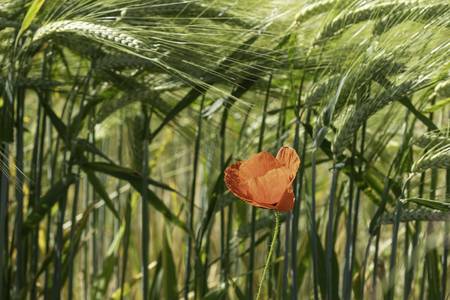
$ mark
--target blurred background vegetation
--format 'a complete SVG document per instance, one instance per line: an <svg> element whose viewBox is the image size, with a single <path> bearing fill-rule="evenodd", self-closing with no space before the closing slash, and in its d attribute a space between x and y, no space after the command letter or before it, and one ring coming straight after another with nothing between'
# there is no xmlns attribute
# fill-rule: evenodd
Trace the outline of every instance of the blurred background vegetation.
<svg viewBox="0 0 450 300"><path fill-rule="evenodd" d="M450 7L448 1L388 1L339 0L319 1L255 0L101 0L0 0L0 139L1 143L0 218L0 299L254 299L274 224L270 211L252 208L231 195L224 187L223 171L228 164L262 150L275 153L282 144L294 147L303 160L294 184L297 202L292 213L282 215L281 233L263 288L263 299L448 299L449 292L450 129L449 29Z"/></svg>

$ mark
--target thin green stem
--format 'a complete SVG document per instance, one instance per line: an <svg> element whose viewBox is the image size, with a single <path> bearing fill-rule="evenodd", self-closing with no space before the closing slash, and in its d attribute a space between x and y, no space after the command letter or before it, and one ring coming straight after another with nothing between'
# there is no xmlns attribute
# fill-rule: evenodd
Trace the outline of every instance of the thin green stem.
<svg viewBox="0 0 450 300"><path fill-rule="evenodd" d="M266 273L270 264L271 259L274 248L278 237L280 224L279 217L279 213L280 212L276 211L274 212L275 218L275 227L272 240L269 251L260 281L256 298L256 300L259 300L261 295L262 287Z"/></svg>

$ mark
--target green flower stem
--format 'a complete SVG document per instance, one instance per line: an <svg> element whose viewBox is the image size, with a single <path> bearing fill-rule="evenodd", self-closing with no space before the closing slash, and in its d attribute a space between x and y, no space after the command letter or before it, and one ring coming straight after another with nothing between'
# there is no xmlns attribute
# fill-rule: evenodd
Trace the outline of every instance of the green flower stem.
<svg viewBox="0 0 450 300"><path fill-rule="evenodd" d="M256 300L259 300L261 293L262 287L266 273L270 264L271 259L275 246L279 232L279 215L280 215L278 211L274 211L275 219L275 227L272 240L269 251L260 281L256 298Z"/></svg>

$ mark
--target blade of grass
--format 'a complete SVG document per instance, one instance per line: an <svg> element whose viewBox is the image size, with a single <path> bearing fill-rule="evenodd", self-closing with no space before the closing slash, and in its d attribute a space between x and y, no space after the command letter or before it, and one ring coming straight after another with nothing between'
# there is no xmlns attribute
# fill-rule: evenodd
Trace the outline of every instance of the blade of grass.
<svg viewBox="0 0 450 300"><path fill-rule="evenodd" d="M148 177L149 169L149 143L148 143L150 131L150 123L151 113L149 114L148 108L142 103L143 124L142 125L143 129L142 158L143 158L142 165L142 171L143 177L141 191L141 195L142 199L141 204L141 224L142 228L141 241L141 252L142 258L141 268L143 276L142 279L142 293L143 299L148 299L149 287L149 276L148 272L149 258L149 245L150 241L149 214L148 206L149 198L146 178Z"/></svg>
<svg viewBox="0 0 450 300"><path fill-rule="evenodd" d="M127 267L128 263L129 243L131 235L131 225L132 207L131 194L128 194L128 198L126 202L125 215L125 229L123 243L121 272L120 285L120 300L124 300L124 294L126 275Z"/></svg>
<svg viewBox="0 0 450 300"><path fill-rule="evenodd" d="M202 113L204 106L205 97L202 97L200 104L200 108L199 113L197 124L197 132L194 149L194 156L192 176L189 213L188 216L189 220L187 225L190 231L194 233L194 206L196 191L198 173L198 169L200 150L200 146L202 134ZM184 284L184 299L188 300L189 286L191 267L191 261L192 243L193 237L189 234L187 244L186 267L185 281Z"/></svg>
<svg viewBox="0 0 450 300"><path fill-rule="evenodd" d="M8 234L8 193L8 187L9 183L7 169L8 164L9 146L3 142L0 146L1 157L0 158L1 164L4 166L1 171L0 194L0 262L0 297L7 298L9 293L8 290Z"/></svg>
<svg viewBox="0 0 450 300"><path fill-rule="evenodd" d="M353 239L352 225L353 205L354 179L351 177L349 182L348 211L348 215L346 225L346 239L344 256L345 258L343 274L343 279L342 294L344 300L350 299L351 289L351 273L350 269L352 250L351 248ZM355 156L354 154L356 149L357 133L355 133L353 141L351 145L352 149L352 154L350 160L350 165L353 170L355 163Z"/></svg>
<svg viewBox="0 0 450 300"><path fill-rule="evenodd" d="M352 278L355 262L355 257L356 257L355 253L358 231L359 217L359 213L361 194L361 190L359 187L356 188L355 205L353 220L352 239L351 253L350 270L349 268L350 278ZM365 148L366 126L366 122L364 122L361 131L360 145L360 149L361 157L364 157ZM358 166L358 174L362 177L364 170L364 166L363 159L360 159ZM364 278L362 278L362 282L364 282Z"/></svg>
<svg viewBox="0 0 450 300"><path fill-rule="evenodd" d="M447 279L448 273L447 275L448 263L448 255L450 247L449 235L450 229L450 225L448 221L446 221L444 227L444 249L442 261L442 273L441 284L442 288L441 299L443 300L446 298L447 286ZM450 170L446 170L446 199L450 199Z"/></svg>
<svg viewBox="0 0 450 300"><path fill-rule="evenodd" d="M21 291L25 287L26 281L25 282L26 268L25 261L26 257L25 240L22 235L24 203L24 195L23 191L25 178L24 169L24 113L25 109L24 105L25 95L25 90L20 89L17 96L16 117L17 128L16 135L16 200L17 204L14 229L16 234L15 237L15 244L17 256L16 261L16 279L15 283L17 291Z"/></svg>
<svg viewBox="0 0 450 300"><path fill-rule="evenodd" d="M332 180L330 189L328 213L328 220L326 238L326 262L325 266L327 277L327 299L331 300L338 298L338 292L335 283L340 278L334 278L333 266L334 250L333 229L335 209L335 199L338 181L339 170L337 168L335 162L332 171Z"/></svg>

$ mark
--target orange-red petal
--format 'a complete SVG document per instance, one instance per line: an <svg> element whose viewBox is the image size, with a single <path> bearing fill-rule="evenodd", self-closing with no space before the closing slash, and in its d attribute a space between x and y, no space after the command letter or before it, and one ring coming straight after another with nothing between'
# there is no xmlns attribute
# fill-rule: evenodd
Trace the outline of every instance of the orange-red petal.
<svg viewBox="0 0 450 300"><path fill-rule="evenodd" d="M240 176L240 166L243 164L240 161L226 168L224 175L224 180L225 184L230 191L236 196L241 199L251 201L247 196L248 187L245 179Z"/></svg>
<svg viewBox="0 0 450 300"><path fill-rule="evenodd" d="M294 203L294 196L292 188L292 182L295 177L300 164L300 160L295 150L289 147L284 147L279 150L276 158L267 152L262 152L254 155L248 160L236 163L230 166L225 170L224 179L227 188L237 197L245 201L254 206L288 212L293 209Z"/></svg>
<svg viewBox="0 0 450 300"><path fill-rule="evenodd" d="M277 154L276 159L280 162L290 170L290 179L292 182L297 173L298 169L300 165L300 159L297 153L294 149L290 147L285 146L281 148L280 149Z"/></svg>
<svg viewBox="0 0 450 300"><path fill-rule="evenodd" d="M283 195L290 184L289 175L289 169L285 167L279 167L281 168L272 169L262 176L247 179L248 190L248 194L253 201L261 204L265 204L276 203L280 201Z"/></svg>
<svg viewBox="0 0 450 300"><path fill-rule="evenodd" d="M288 212L292 210L294 206L295 198L292 187L289 187L285 192L282 197L280 201L277 204L275 209L279 211Z"/></svg>
<svg viewBox="0 0 450 300"><path fill-rule="evenodd" d="M272 169L278 168L284 165L279 161L271 154L267 152L261 152L252 156L247 160L242 162L240 168L240 175L244 178L248 179L249 178L262 176Z"/></svg>

